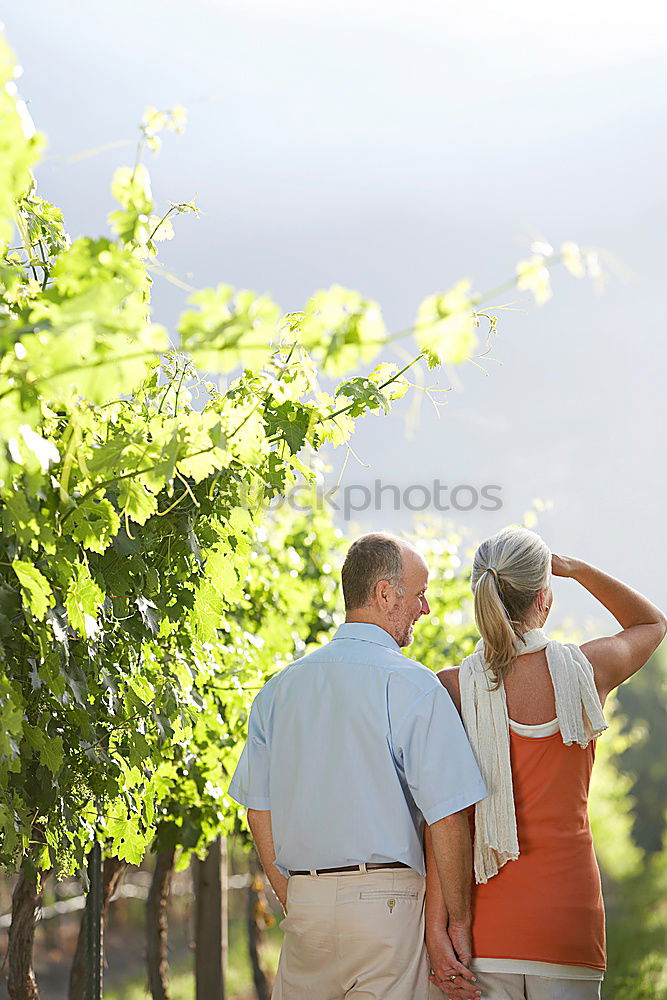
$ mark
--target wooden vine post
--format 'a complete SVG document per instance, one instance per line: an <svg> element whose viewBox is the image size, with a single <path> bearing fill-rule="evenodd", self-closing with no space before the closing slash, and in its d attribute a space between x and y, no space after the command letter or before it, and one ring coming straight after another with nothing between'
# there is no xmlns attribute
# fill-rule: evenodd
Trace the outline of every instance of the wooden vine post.
<svg viewBox="0 0 667 1000"><path fill-rule="evenodd" d="M77 941L77 945L70 972L68 995L68 1000L87 1000L89 958L88 955L90 934L88 928L90 915L92 908L92 901L89 893L82 916ZM126 868L125 862L113 857L106 857L103 862L102 875L102 910L101 919L103 936L110 901L116 890Z"/></svg>
<svg viewBox="0 0 667 1000"><path fill-rule="evenodd" d="M194 860L195 904L195 931L196 943L195 960L196 1000L224 1000L228 945L228 895L227 872L227 846L224 838L219 836L210 844L205 860Z"/></svg>
<svg viewBox="0 0 667 1000"><path fill-rule="evenodd" d="M89 853L88 862L88 870L89 888L87 904L88 911L87 928L87 963L86 1000L102 1000L102 980L103 976L102 965L102 908L103 900L102 877L102 857L101 844L96 839Z"/></svg>

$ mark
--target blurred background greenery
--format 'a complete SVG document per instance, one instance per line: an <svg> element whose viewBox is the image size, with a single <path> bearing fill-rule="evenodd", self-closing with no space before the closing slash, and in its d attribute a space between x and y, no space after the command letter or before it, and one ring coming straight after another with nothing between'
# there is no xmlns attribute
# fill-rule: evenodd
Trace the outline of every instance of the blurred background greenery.
<svg viewBox="0 0 667 1000"><path fill-rule="evenodd" d="M612 731L599 741L591 801L591 816L597 853L602 873L607 912L608 970L603 990L605 1000L643 999L663 1000L667 995L667 846L665 842L665 789L667 778L667 661L664 644L638 675L620 687L614 700Z"/></svg>

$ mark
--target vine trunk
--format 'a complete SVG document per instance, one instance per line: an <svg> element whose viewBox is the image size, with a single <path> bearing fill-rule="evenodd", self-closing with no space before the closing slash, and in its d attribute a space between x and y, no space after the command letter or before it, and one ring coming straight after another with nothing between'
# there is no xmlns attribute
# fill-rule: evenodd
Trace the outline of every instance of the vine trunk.
<svg viewBox="0 0 667 1000"><path fill-rule="evenodd" d="M37 912L41 905L43 892L43 883L48 874L44 873L39 876L29 873L24 866L21 871L12 896L12 918L8 936L8 990L11 1000L39 1000L39 993L33 967L33 945ZM38 890L37 876L41 882Z"/></svg>
<svg viewBox="0 0 667 1000"><path fill-rule="evenodd" d="M169 968L167 946L167 931L168 927L167 910L173 870L175 849L157 851L154 872L147 900L145 915L145 923L147 950L146 956L149 987L153 1000L169 1000Z"/></svg>

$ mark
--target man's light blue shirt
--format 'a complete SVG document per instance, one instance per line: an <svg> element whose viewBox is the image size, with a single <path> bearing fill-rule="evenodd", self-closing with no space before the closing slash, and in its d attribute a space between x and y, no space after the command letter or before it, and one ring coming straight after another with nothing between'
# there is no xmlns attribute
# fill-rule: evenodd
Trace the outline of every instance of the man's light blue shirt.
<svg viewBox="0 0 667 1000"><path fill-rule="evenodd" d="M245 746L229 788L230 796L249 809L270 810L277 866L282 871L340 867L362 863L404 862L423 876L425 869L422 843L424 818L429 825L484 798L487 792L457 712L450 697L434 673L422 665L403 656L396 641L379 625L349 623L342 625L329 643L285 668L264 686L253 702Z"/></svg>

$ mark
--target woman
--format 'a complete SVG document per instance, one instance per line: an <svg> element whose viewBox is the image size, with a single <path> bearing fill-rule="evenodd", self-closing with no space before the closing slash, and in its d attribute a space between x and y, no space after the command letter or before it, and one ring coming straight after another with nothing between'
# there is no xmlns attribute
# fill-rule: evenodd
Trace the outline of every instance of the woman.
<svg viewBox="0 0 667 1000"><path fill-rule="evenodd" d="M483 542L475 554L471 580L476 623L482 638L475 652L458 667L440 671L439 677L457 705L490 795L474 808L473 971L478 981L473 984L456 975L444 980L431 976L433 997L468 998L480 989L484 1000L592 1000L599 996L605 965L604 913L600 882L587 813L587 798L597 736L607 727L602 710L609 693L643 666L667 632L667 621L659 609L630 587L584 562L552 554L537 533L509 527ZM542 630L552 605L551 575L574 579L611 612L621 626L621 632L577 646L550 641ZM444 968L453 952L446 931L447 919L427 830L426 940L433 967Z"/></svg>

